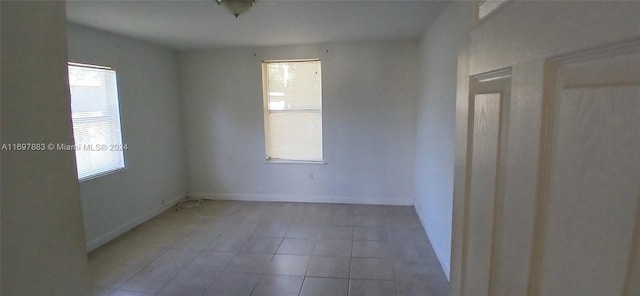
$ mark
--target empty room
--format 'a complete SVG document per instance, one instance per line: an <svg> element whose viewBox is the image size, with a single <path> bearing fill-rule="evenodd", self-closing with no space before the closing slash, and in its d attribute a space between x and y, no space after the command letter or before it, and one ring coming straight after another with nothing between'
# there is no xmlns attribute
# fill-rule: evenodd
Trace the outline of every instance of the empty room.
<svg viewBox="0 0 640 296"><path fill-rule="evenodd" d="M83 0L79 1L1 1L0 12L0 294L4 296L59 295L272 296L525 296L640 296L640 13L638 1L547 1L501 0L455 1L153 0L135 1Z"/></svg>

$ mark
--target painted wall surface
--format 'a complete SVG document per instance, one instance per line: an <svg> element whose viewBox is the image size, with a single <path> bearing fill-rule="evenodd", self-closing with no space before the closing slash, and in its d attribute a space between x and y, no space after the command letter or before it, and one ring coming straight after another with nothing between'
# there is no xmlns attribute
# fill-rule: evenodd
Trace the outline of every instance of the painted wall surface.
<svg viewBox="0 0 640 296"><path fill-rule="evenodd" d="M458 49L468 32L468 11L470 5L462 2L453 2L444 10L420 40L420 96L417 108L416 152L415 171L415 206L434 249L448 278L451 249L451 243L455 146L456 89L458 61Z"/></svg>
<svg viewBox="0 0 640 296"><path fill-rule="evenodd" d="M257 200L279 200L360 203L413 204L413 169L415 142L415 104L417 97L417 43L410 41L336 44L212 50L180 53L180 78L183 101L183 115L190 195L213 198ZM265 60L318 58L322 60L323 105L323 147L325 164L266 164L265 159L261 61Z"/></svg>
<svg viewBox="0 0 640 296"><path fill-rule="evenodd" d="M81 206L74 155L72 151L2 151L1 158L2 234L2 295L44 295L79 296L88 294L87 258L85 253ZM3 144L32 143L73 143L66 59L66 44L65 7L64 2L28 2L4 1L0 3L2 13L0 19L2 50L0 55L1 65L1 135Z"/></svg>
<svg viewBox="0 0 640 296"><path fill-rule="evenodd" d="M184 195L186 188L186 181L178 89L177 60L175 52L149 44L123 37L74 25L68 25L69 61L83 63L110 66L116 70L117 75L123 143L128 144L128 149L125 153L126 170L89 180L80 183L86 235L88 248L93 249L155 215L164 209L163 201L168 203Z"/></svg>

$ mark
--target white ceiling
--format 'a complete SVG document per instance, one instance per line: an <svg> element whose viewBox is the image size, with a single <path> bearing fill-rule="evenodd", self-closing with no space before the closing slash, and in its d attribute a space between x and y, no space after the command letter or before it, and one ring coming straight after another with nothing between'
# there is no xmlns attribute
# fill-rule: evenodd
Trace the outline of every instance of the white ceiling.
<svg viewBox="0 0 640 296"><path fill-rule="evenodd" d="M70 22L144 40L179 50L227 47L265 46L355 41L406 39L416 39L422 34L445 5L446 1L360 0L341 1L333 0L257 0L255 6L237 19L213 0L145 0L141 1L103 0L92 0L74 1L67 1L67 17Z"/></svg>

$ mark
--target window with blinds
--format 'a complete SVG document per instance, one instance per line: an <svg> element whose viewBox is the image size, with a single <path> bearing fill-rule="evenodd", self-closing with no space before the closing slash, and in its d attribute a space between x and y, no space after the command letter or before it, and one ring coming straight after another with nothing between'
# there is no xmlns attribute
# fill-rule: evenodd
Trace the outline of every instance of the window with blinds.
<svg viewBox="0 0 640 296"><path fill-rule="evenodd" d="M497 10L500 6L507 2L509 0L479 0L477 6L478 20L482 20L490 14Z"/></svg>
<svg viewBox="0 0 640 296"><path fill-rule="evenodd" d="M71 98L71 105L73 128L78 175L80 180L91 178L124 168L124 158L122 141L116 76L116 72L108 67L97 66L69 63L68 69Z"/></svg>
<svg viewBox="0 0 640 296"><path fill-rule="evenodd" d="M264 61L263 66L265 137L267 161L323 161L322 140L322 101L321 64L320 60L304 60L302 61Z"/></svg>

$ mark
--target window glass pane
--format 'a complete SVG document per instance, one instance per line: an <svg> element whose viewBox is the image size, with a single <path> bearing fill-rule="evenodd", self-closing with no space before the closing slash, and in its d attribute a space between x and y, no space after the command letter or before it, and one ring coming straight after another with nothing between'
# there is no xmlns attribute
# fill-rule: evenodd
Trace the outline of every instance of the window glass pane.
<svg viewBox="0 0 640 296"><path fill-rule="evenodd" d="M313 109L321 109L321 70L320 61L309 61L307 62L277 62L267 64L267 73L268 89L267 93L269 110Z"/></svg>
<svg viewBox="0 0 640 296"><path fill-rule="evenodd" d="M481 19L485 18L487 15L494 11L499 7L506 2L508 1L506 0L487 0L480 2L478 6L478 18Z"/></svg>
<svg viewBox="0 0 640 296"><path fill-rule="evenodd" d="M69 78L71 97L71 106L78 175L81 180L98 174L124 168L124 156L121 148L122 144L116 80L116 74L114 70L75 66L69 66Z"/></svg>
<svg viewBox="0 0 640 296"><path fill-rule="evenodd" d="M270 126L268 135L270 143L269 151L267 151L267 155L273 158L292 160L303 160L322 161L322 114L318 112L292 112L290 113L279 113L269 114L269 118Z"/></svg>

